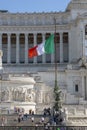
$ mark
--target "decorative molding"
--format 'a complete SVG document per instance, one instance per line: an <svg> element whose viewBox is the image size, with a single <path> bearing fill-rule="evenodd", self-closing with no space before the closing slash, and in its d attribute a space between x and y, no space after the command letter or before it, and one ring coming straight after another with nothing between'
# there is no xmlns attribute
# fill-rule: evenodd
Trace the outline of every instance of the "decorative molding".
<svg viewBox="0 0 87 130"><path fill-rule="evenodd" d="M47 31L47 32L52 31L54 32L55 28L54 25L50 25L48 26L20 26L22 27L18 26L0 26L0 32L3 32L1 33L5 32L4 33L8 32L6 33L11 32L15 32L13 33L18 32L33 32L31 31L36 32L34 31L40 32ZM58 25L56 26L56 30L59 30L57 31L62 30L69 30L70 29L69 25L60 25L62 26ZM39 30L40 31L38 31L38 30Z"/></svg>

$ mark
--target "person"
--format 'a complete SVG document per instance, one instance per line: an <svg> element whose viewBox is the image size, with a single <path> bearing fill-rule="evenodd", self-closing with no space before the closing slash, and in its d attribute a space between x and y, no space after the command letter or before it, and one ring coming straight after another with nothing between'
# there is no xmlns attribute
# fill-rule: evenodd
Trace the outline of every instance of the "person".
<svg viewBox="0 0 87 130"><path fill-rule="evenodd" d="M21 120L23 121L24 117L23 113L21 116Z"/></svg>
<svg viewBox="0 0 87 130"><path fill-rule="evenodd" d="M34 122L34 117L31 118L32 122Z"/></svg>
<svg viewBox="0 0 87 130"><path fill-rule="evenodd" d="M3 121L1 125L4 126L4 125Z"/></svg>
<svg viewBox="0 0 87 130"><path fill-rule="evenodd" d="M10 112L10 111L8 108L8 116Z"/></svg>
<svg viewBox="0 0 87 130"><path fill-rule="evenodd" d="M2 127L3 125L4 127L5 119L3 116L1 119L2 124L1 122Z"/></svg>
<svg viewBox="0 0 87 130"><path fill-rule="evenodd" d="M4 117L4 124L7 124L7 117Z"/></svg>
<svg viewBox="0 0 87 130"><path fill-rule="evenodd" d="M25 115L27 121L28 116L27 112Z"/></svg>
<svg viewBox="0 0 87 130"><path fill-rule="evenodd" d="M32 115L34 115L34 111L32 111Z"/></svg>
<svg viewBox="0 0 87 130"><path fill-rule="evenodd" d="M19 116L18 119L19 124L21 121Z"/></svg>
<svg viewBox="0 0 87 130"><path fill-rule="evenodd" d="M44 117L43 118L42 116L41 121L44 122Z"/></svg>

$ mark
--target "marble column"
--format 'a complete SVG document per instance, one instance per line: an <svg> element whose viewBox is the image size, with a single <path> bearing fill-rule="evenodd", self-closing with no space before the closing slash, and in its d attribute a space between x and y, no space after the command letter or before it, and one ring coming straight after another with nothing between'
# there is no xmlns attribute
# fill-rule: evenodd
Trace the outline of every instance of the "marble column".
<svg viewBox="0 0 87 130"><path fill-rule="evenodd" d="M2 34L0 32L0 50L2 50Z"/></svg>
<svg viewBox="0 0 87 130"><path fill-rule="evenodd" d="M42 63L46 63L46 55L45 52L42 56ZM46 41L45 40L45 34L43 32L42 37L42 42Z"/></svg>
<svg viewBox="0 0 87 130"><path fill-rule="evenodd" d="M19 34L16 34L16 62L18 65L19 61Z"/></svg>
<svg viewBox="0 0 87 130"><path fill-rule="evenodd" d="M69 47L68 51L70 52L68 52L69 58L69 64L72 60L72 54L71 56L72 52L71 54L72 50L72 47L70 43L71 43L71 32L68 33L69 37L67 38L69 38L68 42L69 41L68 47L69 45L68 49Z"/></svg>
<svg viewBox="0 0 87 130"><path fill-rule="evenodd" d="M60 63L63 63L63 33L62 32L58 33L60 34Z"/></svg>
<svg viewBox="0 0 87 130"><path fill-rule="evenodd" d="M81 74L82 78L82 95L84 98L85 99L86 98L85 91L85 85L84 74L83 73Z"/></svg>
<svg viewBox="0 0 87 130"><path fill-rule="evenodd" d="M86 102L87 100L87 76L83 77L85 78L85 91L84 89L85 95L84 93Z"/></svg>
<svg viewBox="0 0 87 130"><path fill-rule="evenodd" d="M25 64L28 64L28 34L25 34Z"/></svg>
<svg viewBox="0 0 87 130"><path fill-rule="evenodd" d="M83 28L82 35L82 56L84 60L86 60L86 56L85 49L85 35L84 37L85 33L85 30Z"/></svg>
<svg viewBox="0 0 87 130"><path fill-rule="evenodd" d="M37 37L37 34L34 34L34 46L38 45L37 44L37 39L36 41ZM34 63L37 63L37 57L34 57Z"/></svg>
<svg viewBox="0 0 87 130"><path fill-rule="evenodd" d="M11 62L11 34L7 34L8 38L7 51L7 63L10 64Z"/></svg>
<svg viewBox="0 0 87 130"><path fill-rule="evenodd" d="M51 63L54 63L55 61L55 52L51 54ZM54 50L55 48L55 42L54 44ZM52 32L52 34L53 34L53 33Z"/></svg>
<svg viewBox="0 0 87 130"><path fill-rule="evenodd" d="M42 98L43 94L42 96L42 91L39 91L37 98L38 98L38 102L41 103L42 103Z"/></svg>

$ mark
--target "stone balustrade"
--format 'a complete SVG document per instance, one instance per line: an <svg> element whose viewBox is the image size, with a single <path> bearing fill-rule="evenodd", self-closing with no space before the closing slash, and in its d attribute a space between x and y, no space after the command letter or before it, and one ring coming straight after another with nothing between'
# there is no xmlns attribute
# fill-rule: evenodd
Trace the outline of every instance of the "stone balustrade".
<svg viewBox="0 0 87 130"><path fill-rule="evenodd" d="M68 115L68 117L71 116L69 117L73 116L74 118L74 116L78 117L82 116L87 117L87 109L85 108L81 109L73 108L69 110L67 110L68 112L67 111Z"/></svg>

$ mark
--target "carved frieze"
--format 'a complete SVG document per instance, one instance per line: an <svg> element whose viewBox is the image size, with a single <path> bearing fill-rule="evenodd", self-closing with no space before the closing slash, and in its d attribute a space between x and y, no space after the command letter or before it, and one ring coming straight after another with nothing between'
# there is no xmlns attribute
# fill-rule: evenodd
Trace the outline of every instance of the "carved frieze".
<svg viewBox="0 0 87 130"><path fill-rule="evenodd" d="M28 26L22 27L24 26L21 27L17 26L19 27L13 26L15 27L8 26L10 27L3 27L5 26L1 27L0 25L0 32L1 30L3 34L5 32L9 33L7 32L14 33L19 32L24 33L29 32L27 33L31 32L29 33L33 32L32 33L36 31L37 33L39 29L39 31L40 33L46 31L44 32L48 32L53 31L53 33L55 29L54 25L50 25L52 26ZM59 30L57 31L62 30L69 30L70 26L68 25L63 25L59 26L61 25L56 25L56 30Z"/></svg>

